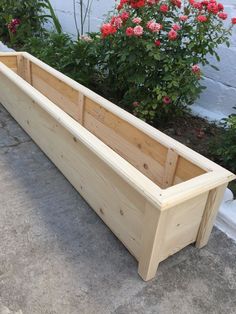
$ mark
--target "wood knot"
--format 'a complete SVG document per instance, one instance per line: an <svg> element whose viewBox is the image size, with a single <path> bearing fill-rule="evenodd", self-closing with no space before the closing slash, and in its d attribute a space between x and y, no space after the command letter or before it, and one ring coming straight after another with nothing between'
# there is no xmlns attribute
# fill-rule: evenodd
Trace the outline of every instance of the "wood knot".
<svg viewBox="0 0 236 314"><path fill-rule="evenodd" d="M124 212L121 208L120 213L123 217L124 213Z"/></svg>
<svg viewBox="0 0 236 314"><path fill-rule="evenodd" d="M104 215L104 212L102 208L99 209L101 210L99 210L102 215Z"/></svg>
<svg viewBox="0 0 236 314"><path fill-rule="evenodd" d="M76 137L73 137L74 142L78 142L77 141Z"/></svg>
<svg viewBox="0 0 236 314"><path fill-rule="evenodd" d="M148 166L145 162L143 166L144 168L144 169L148 170L149 167Z"/></svg>

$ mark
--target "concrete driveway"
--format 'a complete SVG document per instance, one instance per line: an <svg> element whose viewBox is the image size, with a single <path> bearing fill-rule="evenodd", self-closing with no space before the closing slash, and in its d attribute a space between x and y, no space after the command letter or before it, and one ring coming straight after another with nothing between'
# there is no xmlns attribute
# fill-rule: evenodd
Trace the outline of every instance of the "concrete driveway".
<svg viewBox="0 0 236 314"><path fill-rule="evenodd" d="M0 314L111 314L200 314L204 313L236 314L236 245L217 229L215 229L208 246L198 251L194 246L190 246L161 264L155 279L147 283L143 282L137 274L137 262L127 251L62 175L0 105Z"/></svg>

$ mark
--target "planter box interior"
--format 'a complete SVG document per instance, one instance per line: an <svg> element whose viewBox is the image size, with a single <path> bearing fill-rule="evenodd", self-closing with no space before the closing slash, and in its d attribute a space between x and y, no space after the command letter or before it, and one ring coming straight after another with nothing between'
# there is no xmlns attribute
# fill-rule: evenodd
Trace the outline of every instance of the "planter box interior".
<svg viewBox="0 0 236 314"><path fill-rule="evenodd" d="M0 101L15 119L54 163L139 262L139 273L144 280L153 279L159 263L192 242L199 248L207 244L219 206L228 183L235 178L233 174L138 119L100 96L40 61L27 53L0 53Z"/></svg>

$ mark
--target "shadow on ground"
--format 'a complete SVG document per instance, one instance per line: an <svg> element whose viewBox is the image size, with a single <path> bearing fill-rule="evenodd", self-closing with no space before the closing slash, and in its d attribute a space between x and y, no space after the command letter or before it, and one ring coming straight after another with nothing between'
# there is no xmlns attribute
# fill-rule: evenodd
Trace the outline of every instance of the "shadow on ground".
<svg viewBox="0 0 236 314"><path fill-rule="evenodd" d="M161 264L155 279L148 283L143 282L137 274L137 262L127 251L62 175L0 105L0 314L105 314L110 313L119 314L148 313L169 314L236 313L236 245L222 233L215 229L208 246L204 249L198 250L190 246Z"/></svg>

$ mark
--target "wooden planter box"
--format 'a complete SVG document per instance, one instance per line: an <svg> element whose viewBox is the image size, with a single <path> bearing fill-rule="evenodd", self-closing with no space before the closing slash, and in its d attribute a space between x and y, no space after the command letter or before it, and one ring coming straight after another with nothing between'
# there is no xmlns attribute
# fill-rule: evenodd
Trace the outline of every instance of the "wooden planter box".
<svg viewBox="0 0 236 314"><path fill-rule="evenodd" d="M138 271L143 280L149 280L154 277L159 263L191 243L195 243L199 249L207 244L219 206L228 182L235 178L233 174L152 127L81 85L40 61L27 53L0 53L0 101L15 119L60 170L139 262Z"/></svg>

